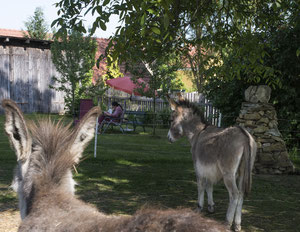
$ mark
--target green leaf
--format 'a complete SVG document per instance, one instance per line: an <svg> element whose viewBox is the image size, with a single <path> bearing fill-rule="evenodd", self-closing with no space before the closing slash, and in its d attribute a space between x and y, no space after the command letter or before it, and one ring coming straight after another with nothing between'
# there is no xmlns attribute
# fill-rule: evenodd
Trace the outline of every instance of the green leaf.
<svg viewBox="0 0 300 232"><path fill-rule="evenodd" d="M141 36L144 37L145 35L145 27L143 27L141 31Z"/></svg>
<svg viewBox="0 0 300 232"><path fill-rule="evenodd" d="M88 11L89 13L91 9L92 11L93 7L90 7L84 14L84 16L88 14ZM93 14L92 13L92 15L93 15Z"/></svg>
<svg viewBox="0 0 300 232"><path fill-rule="evenodd" d="M109 0L104 0L103 4L101 5L105 6L111 1Z"/></svg>
<svg viewBox="0 0 300 232"><path fill-rule="evenodd" d="M97 6L96 9L99 15L103 14L102 13L102 6Z"/></svg>
<svg viewBox="0 0 300 232"><path fill-rule="evenodd" d="M107 28L105 24L102 20L99 21L100 25L100 28L104 31L106 31L106 27Z"/></svg>
<svg viewBox="0 0 300 232"><path fill-rule="evenodd" d="M168 37L169 35L169 33L166 33L166 34L163 39L164 42Z"/></svg>
<svg viewBox="0 0 300 232"><path fill-rule="evenodd" d="M150 8L151 9L147 9L147 10L150 14L154 14L154 10Z"/></svg>
<svg viewBox="0 0 300 232"><path fill-rule="evenodd" d="M145 25L145 19L146 15L145 12L141 18L141 19L140 23L142 27L143 26Z"/></svg>
<svg viewBox="0 0 300 232"><path fill-rule="evenodd" d="M164 16L164 28L167 29L169 25L169 17L166 13Z"/></svg>
<svg viewBox="0 0 300 232"><path fill-rule="evenodd" d="M300 53L300 48L298 48L296 52L296 56L299 57Z"/></svg>
<svg viewBox="0 0 300 232"><path fill-rule="evenodd" d="M160 33L161 33L159 28L155 27L152 27L151 29L155 34L160 35Z"/></svg>
<svg viewBox="0 0 300 232"><path fill-rule="evenodd" d="M59 19L54 20L51 24L51 27L54 27L59 21Z"/></svg>

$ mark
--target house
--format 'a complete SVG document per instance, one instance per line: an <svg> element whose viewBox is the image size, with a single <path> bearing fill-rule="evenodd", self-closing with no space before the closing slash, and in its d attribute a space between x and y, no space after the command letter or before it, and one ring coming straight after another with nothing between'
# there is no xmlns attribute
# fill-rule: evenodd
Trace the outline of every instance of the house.
<svg viewBox="0 0 300 232"><path fill-rule="evenodd" d="M8 98L12 99L18 103L24 112L29 113L37 112L46 113L58 113L64 111L64 94L49 88L49 85L52 84L52 76L58 76L59 74L52 63L50 50L51 40L42 40L27 38L25 36L26 32L18 30L0 29L0 102L3 99ZM104 53L109 41L109 39L97 38L98 48L96 55L97 58ZM101 61L99 67L100 68L94 67L94 79L106 72L106 65L105 61Z"/></svg>

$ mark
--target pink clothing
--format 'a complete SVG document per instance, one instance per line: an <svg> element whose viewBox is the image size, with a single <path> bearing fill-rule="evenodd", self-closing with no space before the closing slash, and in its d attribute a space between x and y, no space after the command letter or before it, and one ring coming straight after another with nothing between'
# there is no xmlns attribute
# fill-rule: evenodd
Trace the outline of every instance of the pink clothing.
<svg viewBox="0 0 300 232"><path fill-rule="evenodd" d="M119 106L117 106L113 112L112 114L108 114L104 115L104 114L99 117L98 122L100 125L105 118L106 118L106 121L110 121L109 117L110 118L120 118L122 115L123 111L121 107Z"/></svg>
<svg viewBox="0 0 300 232"><path fill-rule="evenodd" d="M111 117L116 118L122 117L121 116L123 112L122 108L119 106L117 106L115 110L114 110L112 114L108 115Z"/></svg>

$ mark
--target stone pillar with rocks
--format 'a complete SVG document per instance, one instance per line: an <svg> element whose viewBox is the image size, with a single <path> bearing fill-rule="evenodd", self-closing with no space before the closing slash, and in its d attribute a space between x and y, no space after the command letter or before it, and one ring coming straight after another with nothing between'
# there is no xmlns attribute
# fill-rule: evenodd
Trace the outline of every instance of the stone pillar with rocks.
<svg viewBox="0 0 300 232"><path fill-rule="evenodd" d="M242 107L237 121L238 124L245 127L254 137L257 143L258 147L255 165L255 172L263 174L285 174L294 172L294 167L288 156L288 154L285 143L277 127L278 124L276 112L274 106L267 102L270 100L271 92L271 88L268 86L262 85L260 86L250 86L245 92L245 100L247 101L242 103Z"/></svg>

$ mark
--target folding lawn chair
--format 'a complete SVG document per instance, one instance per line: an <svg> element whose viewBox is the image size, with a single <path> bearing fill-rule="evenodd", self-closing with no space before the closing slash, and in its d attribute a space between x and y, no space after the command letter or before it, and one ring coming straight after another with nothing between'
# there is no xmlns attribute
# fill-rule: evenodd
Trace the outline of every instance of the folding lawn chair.
<svg viewBox="0 0 300 232"><path fill-rule="evenodd" d="M125 110L123 110L122 115L118 118L112 117L108 117L110 116L105 117L99 126L99 130L98 131L102 134L104 134L108 127L112 127L113 128L115 126L119 126L123 134L124 134L124 130L122 126L125 120L124 118Z"/></svg>

